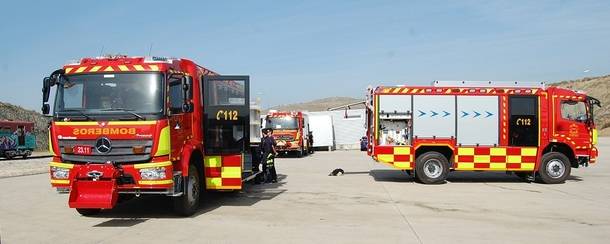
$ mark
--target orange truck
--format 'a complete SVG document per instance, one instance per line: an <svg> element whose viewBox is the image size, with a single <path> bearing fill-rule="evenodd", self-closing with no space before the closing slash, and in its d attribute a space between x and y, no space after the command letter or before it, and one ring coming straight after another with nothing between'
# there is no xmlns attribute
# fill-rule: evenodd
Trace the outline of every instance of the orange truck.
<svg viewBox="0 0 610 244"><path fill-rule="evenodd" d="M543 83L443 81L436 81L430 86L380 86L369 90L367 97L367 134L369 142L368 153L377 161L414 174L419 181L425 183L443 183L450 171L499 171L512 172L521 177L530 180L537 179L542 182L551 184L564 182L570 175L571 169L595 163L598 155L597 145L597 132L593 117L593 109L601 103L583 92L556 87L548 87Z"/></svg>
<svg viewBox="0 0 610 244"><path fill-rule="evenodd" d="M277 143L277 152L284 153L294 152L299 158L312 152L313 146L313 140L310 129L308 116L302 112L292 112L272 111L274 110L268 112L265 118L265 128L269 128L273 129L273 135Z"/></svg>
<svg viewBox="0 0 610 244"><path fill-rule="evenodd" d="M50 184L60 192L69 193L68 205L84 215L96 214L103 209L112 209L117 203L120 195L136 196L150 194L173 197L175 211L183 215L192 215L201 202L201 193L206 190L240 190L244 182L254 177L256 172L253 168L258 158L250 145L249 126L249 76L222 76L187 59L148 57L110 56L94 58L84 58L77 62L68 64L57 70L43 80L43 114L49 114L51 107L49 100L51 89L55 90L51 124L49 130L49 150L53 156L50 165Z"/></svg>

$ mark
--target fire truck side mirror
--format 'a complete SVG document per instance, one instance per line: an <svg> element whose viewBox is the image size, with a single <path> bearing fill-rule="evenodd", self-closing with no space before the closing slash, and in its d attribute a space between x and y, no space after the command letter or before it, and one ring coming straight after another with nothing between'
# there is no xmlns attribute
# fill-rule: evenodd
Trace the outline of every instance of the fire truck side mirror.
<svg viewBox="0 0 610 244"><path fill-rule="evenodd" d="M48 102L49 98L50 91L51 85L51 78L49 77L45 77L43 80L43 86L42 90L43 96L43 103L44 103Z"/></svg>
<svg viewBox="0 0 610 244"><path fill-rule="evenodd" d="M182 108L183 113L188 113L193 112L192 94L192 77L187 75L181 78L181 81L183 90L183 94L184 102Z"/></svg>
<svg viewBox="0 0 610 244"><path fill-rule="evenodd" d="M193 112L193 103L191 102L185 102L182 106L182 112L187 113Z"/></svg>
<svg viewBox="0 0 610 244"><path fill-rule="evenodd" d="M190 76L183 76L181 80L182 85L184 94L183 98L184 96L185 101L190 101L192 98L192 77Z"/></svg>
<svg viewBox="0 0 610 244"><path fill-rule="evenodd" d="M50 110L50 105L46 103L42 105L42 113L45 115L49 114Z"/></svg>
<svg viewBox="0 0 610 244"><path fill-rule="evenodd" d="M48 103L49 98L50 94L50 90L52 85L52 79L49 77L45 77L43 80L43 86L42 90L43 96L42 106L41 109L43 114L45 115L49 114L50 110L50 107Z"/></svg>

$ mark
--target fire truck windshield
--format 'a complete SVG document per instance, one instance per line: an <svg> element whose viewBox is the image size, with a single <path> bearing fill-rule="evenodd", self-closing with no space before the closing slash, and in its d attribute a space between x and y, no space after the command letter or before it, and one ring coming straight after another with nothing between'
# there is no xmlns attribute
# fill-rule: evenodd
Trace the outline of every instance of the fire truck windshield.
<svg viewBox="0 0 610 244"><path fill-rule="evenodd" d="M297 129L298 127L297 119L294 117L285 116L287 117L268 117L266 121L266 126L267 128L271 128L276 130L281 129Z"/></svg>
<svg viewBox="0 0 610 244"><path fill-rule="evenodd" d="M162 75L159 73L127 73L125 74L92 74L68 76L67 81L58 86L56 94L54 111L56 114L63 113L72 113L76 111L77 116L89 115L120 114L159 114L163 112L162 85Z"/></svg>

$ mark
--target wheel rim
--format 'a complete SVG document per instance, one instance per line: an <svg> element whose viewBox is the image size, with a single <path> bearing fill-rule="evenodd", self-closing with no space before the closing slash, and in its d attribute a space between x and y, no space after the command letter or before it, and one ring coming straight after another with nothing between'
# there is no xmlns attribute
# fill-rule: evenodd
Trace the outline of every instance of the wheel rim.
<svg viewBox="0 0 610 244"><path fill-rule="evenodd" d="M565 172L565 165L562 160L556 159L552 159L552 160L548 162L546 169L549 176L553 178L559 178L563 176Z"/></svg>
<svg viewBox="0 0 610 244"><path fill-rule="evenodd" d="M431 159L427 161L424 164L423 170L425 175L430 178L437 178L441 175L442 171L442 165L440 161L436 159Z"/></svg>
<svg viewBox="0 0 610 244"><path fill-rule="evenodd" d="M189 180L188 185L187 194L189 205L193 206L195 204L196 200L198 197L199 192L198 188L197 179L195 176L189 176Z"/></svg>

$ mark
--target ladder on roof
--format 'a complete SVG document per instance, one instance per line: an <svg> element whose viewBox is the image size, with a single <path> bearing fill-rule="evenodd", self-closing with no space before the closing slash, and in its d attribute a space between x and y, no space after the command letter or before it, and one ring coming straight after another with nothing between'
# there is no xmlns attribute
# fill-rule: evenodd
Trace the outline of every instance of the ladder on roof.
<svg viewBox="0 0 610 244"><path fill-rule="evenodd" d="M434 81L431 86L438 87L483 87L506 88L538 88L545 89L545 82L530 82L508 81Z"/></svg>

